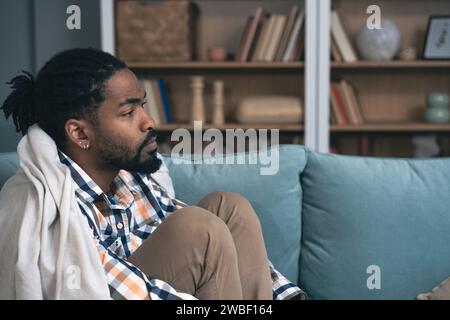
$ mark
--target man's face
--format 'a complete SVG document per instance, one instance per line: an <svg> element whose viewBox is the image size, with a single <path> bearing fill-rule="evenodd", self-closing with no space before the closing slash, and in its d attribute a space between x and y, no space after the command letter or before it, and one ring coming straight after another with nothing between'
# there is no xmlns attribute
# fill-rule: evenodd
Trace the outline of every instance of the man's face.
<svg viewBox="0 0 450 320"><path fill-rule="evenodd" d="M131 172L152 173L157 171L161 165L161 160L156 157L157 146L156 139L156 135L153 129L155 124L152 118L144 111L143 106L145 102L145 93L135 75L128 68L115 73L107 82L105 92L105 100L101 103L98 113L98 124L94 127L95 137L95 142L92 146L95 150L99 158L104 162L118 169L124 169Z"/></svg>

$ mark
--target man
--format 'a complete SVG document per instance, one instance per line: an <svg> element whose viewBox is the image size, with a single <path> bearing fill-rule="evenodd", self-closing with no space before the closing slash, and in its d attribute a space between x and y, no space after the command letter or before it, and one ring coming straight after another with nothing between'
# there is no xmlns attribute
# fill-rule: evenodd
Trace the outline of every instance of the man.
<svg viewBox="0 0 450 320"><path fill-rule="evenodd" d="M17 147L22 169L3 187L0 196L0 221L7 231L0 236L0 294L5 298L85 298L142 299L289 299L303 297L303 292L275 270L268 260L258 219L249 202L237 194L217 192L208 195L195 206L188 206L170 195L152 174L160 169L162 162L157 156L157 146L153 120L143 109L146 95L135 75L117 58L95 49L72 49L58 54L45 64L34 81L28 72L9 81L13 90L2 105L6 118L12 117L17 129L25 135Z"/></svg>

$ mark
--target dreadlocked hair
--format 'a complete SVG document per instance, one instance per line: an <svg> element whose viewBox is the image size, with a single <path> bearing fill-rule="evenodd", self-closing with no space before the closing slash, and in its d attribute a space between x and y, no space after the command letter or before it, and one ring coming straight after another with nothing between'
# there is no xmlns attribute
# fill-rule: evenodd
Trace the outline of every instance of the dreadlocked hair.
<svg viewBox="0 0 450 320"><path fill-rule="evenodd" d="M88 48L86 49L70 49L57 54L48 61L39 72L35 81L30 73L24 71L7 83L13 90L4 102L2 106L6 119L12 117L17 132L21 132L25 136L29 127L36 123L53 139L59 148L63 148L66 140L65 129L65 123L70 119L86 119L96 124L99 104L105 100L104 90L108 79L118 71L128 68L125 63L113 56L97 49Z"/></svg>

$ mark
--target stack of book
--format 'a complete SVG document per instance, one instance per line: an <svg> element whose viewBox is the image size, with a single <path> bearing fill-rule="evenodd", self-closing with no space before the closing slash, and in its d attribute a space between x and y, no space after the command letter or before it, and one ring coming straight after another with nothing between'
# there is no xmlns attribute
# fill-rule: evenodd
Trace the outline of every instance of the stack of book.
<svg viewBox="0 0 450 320"><path fill-rule="evenodd" d="M170 106L168 93L166 85L162 79L140 79L146 92L146 98L147 102L144 106L145 111L154 119L156 125L166 124L172 122L172 116Z"/></svg>
<svg viewBox="0 0 450 320"><path fill-rule="evenodd" d="M363 124L364 122L360 104L357 98L354 88L348 81L344 80L340 80L339 82L332 82L330 89L331 110L330 114L332 123L348 125L349 124Z"/></svg>
<svg viewBox="0 0 450 320"><path fill-rule="evenodd" d="M295 4L291 9L289 15L273 14L266 12L264 8L260 6L256 9L255 16L248 16L238 51L236 55L236 61L243 62L249 61L256 62L288 62L301 60L300 59L304 46L304 10L302 10Z"/></svg>
<svg viewBox="0 0 450 320"><path fill-rule="evenodd" d="M338 12L333 10L331 13L331 52L333 59L337 62L353 62L358 60L356 53L349 38L347 33L344 28Z"/></svg>

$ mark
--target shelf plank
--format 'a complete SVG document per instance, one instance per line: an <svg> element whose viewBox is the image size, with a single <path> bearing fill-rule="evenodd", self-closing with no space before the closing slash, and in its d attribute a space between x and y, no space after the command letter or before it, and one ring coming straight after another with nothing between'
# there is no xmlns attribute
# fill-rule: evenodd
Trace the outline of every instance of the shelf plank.
<svg viewBox="0 0 450 320"><path fill-rule="evenodd" d="M210 124L203 124L202 129L204 130L212 128L216 128L220 130L231 129L241 129L245 130L250 129L278 129L284 132L296 132L304 130L304 126L299 124L247 124L231 123L217 126ZM156 131L172 131L176 129L182 128L186 129L190 131L194 130L194 125L187 123L175 123L173 124L169 124L161 125L155 128Z"/></svg>
<svg viewBox="0 0 450 320"><path fill-rule="evenodd" d="M290 62L286 63L282 62L237 62L233 61L221 62L195 61L191 61L187 62L127 62L127 65L132 69L303 69L305 66L304 62ZM450 61L437 61L421 60L409 61L394 60L390 61L359 61L348 63L331 62L331 69L362 69L383 68L390 69L441 68L450 68Z"/></svg>
<svg viewBox="0 0 450 320"><path fill-rule="evenodd" d="M330 125L330 132L450 132L450 123L446 124L413 123L366 123L368 124L354 125Z"/></svg>
<svg viewBox="0 0 450 320"><path fill-rule="evenodd" d="M433 68L450 68L450 61L437 61L421 60L409 61L394 60L390 61L358 61L350 63L345 63L331 62L331 69L369 69L373 68L398 69Z"/></svg>
<svg viewBox="0 0 450 320"><path fill-rule="evenodd" d="M224 62L193 61L189 62L128 62L127 65L132 69L300 69L304 68L304 62L291 62L287 63L281 62L275 62L259 63L251 62L236 62L232 61Z"/></svg>
<svg viewBox="0 0 450 320"><path fill-rule="evenodd" d="M332 124L330 127L330 132L412 132L450 132L450 124L407 123L365 123L367 124L355 125L340 125ZM201 127L204 130L212 128L216 128L220 130L231 129L241 129L245 130L250 129L278 129L283 132L298 132L304 130L304 125L290 124L247 124L232 123L224 125L216 126L209 124L205 124ZM183 128L192 131L194 128L192 124L186 123L175 123L162 125L155 128L158 131L171 131L179 128Z"/></svg>

